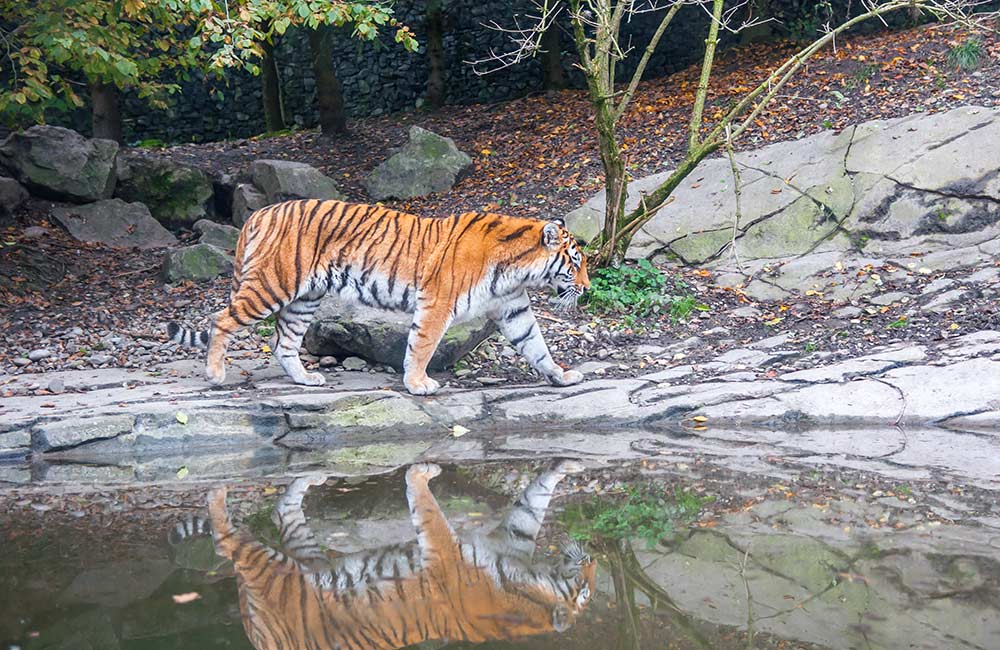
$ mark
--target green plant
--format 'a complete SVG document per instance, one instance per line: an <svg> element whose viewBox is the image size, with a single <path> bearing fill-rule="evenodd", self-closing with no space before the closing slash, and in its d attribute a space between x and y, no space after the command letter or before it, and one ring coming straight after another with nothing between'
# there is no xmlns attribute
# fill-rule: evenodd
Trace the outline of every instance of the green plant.
<svg viewBox="0 0 1000 650"><path fill-rule="evenodd" d="M161 148L165 146L165 142L160 139L156 138L149 138L138 141L134 145L135 147L140 148Z"/></svg>
<svg viewBox="0 0 1000 650"><path fill-rule="evenodd" d="M693 311L708 311L710 308L706 305L697 301L695 297L691 295L685 295L681 296L672 296L669 301L669 314L672 322L677 322L687 319Z"/></svg>
<svg viewBox="0 0 1000 650"><path fill-rule="evenodd" d="M606 542L637 537L643 539L650 548L678 527L686 526L696 518L704 505L715 499L710 496L703 497L677 488L672 494L653 482L628 487L624 492L624 500L602 496L571 504L560 514L560 520L570 537L579 541Z"/></svg>
<svg viewBox="0 0 1000 650"><path fill-rule="evenodd" d="M910 324L906 316L900 316L897 320L891 323L886 327L894 329L900 329L905 328Z"/></svg>
<svg viewBox="0 0 1000 650"><path fill-rule="evenodd" d="M621 312L625 314L624 318L627 326L633 326L637 318L658 312L667 313L673 321L685 319L695 310L704 311L710 309L688 293L673 295L668 294L669 281L666 275L647 260L642 259L635 265L601 268L594 271L591 277L591 287L584 298L588 310L594 313ZM674 288L684 292L688 288L682 283L677 283Z"/></svg>
<svg viewBox="0 0 1000 650"><path fill-rule="evenodd" d="M833 121L828 118L822 122L822 124L823 128L828 130L833 129Z"/></svg>
<svg viewBox="0 0 1000 650"><path fill-rule="evenodd" d="M805 352L810 353L816 351L818 347L816 343L814 342L807 342L804 347Z"/></svg>
<svg viewBox="0 0 1000 650"><path fill-rule="evenodd" d="M857 68L852 75L849 84L853 86L863 86L868 83L878 70L878 65L874 63L868 63Z"/></svg>
<svg viewBox="0 0 1000 650"><path fill-rule="evenodd" d="M961 43L951 48L947 56L947 61L949 66L957 70L966 71L972 71L979 67L984 51L982 39L977 36L973 36L966 39Z"/></svg>
<svg viewBox="0 0 1000 650"><path fill-rule="evenodd" d="M896 493L902 496L906 497L910 497L913 493L912 489L909 485L905 484L901 484L895 488Z"/></svg>
<svg viewBox="0 0 1000 650"><path fill-rule="evenodd" d="M264 338L269 338L275 333L276 320L273 314L256 324L255 330L258 335Z"/></svg>

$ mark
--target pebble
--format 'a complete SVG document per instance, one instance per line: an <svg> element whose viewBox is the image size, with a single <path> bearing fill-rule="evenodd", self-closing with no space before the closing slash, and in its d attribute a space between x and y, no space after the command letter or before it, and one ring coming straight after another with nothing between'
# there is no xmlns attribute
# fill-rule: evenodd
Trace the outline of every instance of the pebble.
<svg viewBox="0 0 1000 650"><path fill-rule="evenodd" d="M466 368L462 368L454 372L455 376L459 378L465 377L473 373L472 369Z"/></svg>
<svg viewBox="0 0 1000 650"><path fill-rule="evenodd" d="M477 380L481 385L488 386L498 385L507 382L506 378L495 377L481 377Z"/></svg>
<svg viewBox="0 0 1000 650"><path fill-rule="evenodd" d="M598 351L596 355L598 359L603 360L609 357L611 353L609 349L603 348Z"/></svg>
<svg viewBox="0 0 1000 650"><path fill-rule="evenodd" d="M18 367L23 367L28 365L33 362L28 358L18 357L11 360L13 364Z"/></svg>
<svg viewBox="0 0 1000 650"><path fill-rule="evenodd" d="M319 358L319 366L323 368L327 368L331 367L336 366L338 362L336 358L332 356L324 356Z"/></svg>
<svg viewBox="0 0 1000 650"><path fill-rule="evenodd" d="M55 378L48 385L48 390L53 393L62 393L65 389L65 384L63 380L59 378Z"/></svg>
<svg viewBox="0 0 1000 650"><path fill-rule="evenodd" d="M50 350L46 349L37 349L32 351L28 354L28 358L32 361L39 361L46 358L50 357L52 354Z"/></svg>
<svg viewBox="0 0 1000 650"><path fill-rule="evenodd" d="M32 503L31 506L32 509L41 512L46 512L52 510L52 506L46 504L38 503Z"/></svg>
<svg viewBox="0 0 1000 650"><path fill-rule="evenodd" d="M367 362L360 358L351 356L344 359L342 363L343 367L347 370L361 370L367 367Z"/></svg>
<svg viewBox="0 0 1000 650"><path fill-rule="evenodd" d="M91 365L95 366L103 365L109 363L112 359L111 355L103 354L94 354L89 357L89 361Z"/></svg>

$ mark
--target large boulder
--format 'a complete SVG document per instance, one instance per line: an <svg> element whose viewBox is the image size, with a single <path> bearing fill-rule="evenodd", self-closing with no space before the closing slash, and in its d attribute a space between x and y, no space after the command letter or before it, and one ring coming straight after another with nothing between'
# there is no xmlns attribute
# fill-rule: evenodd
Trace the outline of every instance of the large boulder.
<svg viewBox="0 0 1000 650"><path fill-rule="evenodd" d="M128 201L142 201L148 205L153 216L163 223L175 225L189 225L210 215L213 208L213 183L207 174L195 168L177 163L165 158L121 157L118 166L118 184L116 195Z"/></svg>
<svg viewBox="0 0 1000 650"><path fill-rule="evenodd" d="M461 174L473 164L471 158L457 148L453 140L413 125L409 132L409 142L399 151L372 171L364 182L365 188L374 199L379 201L390 198L405 199L450 190Z"/></svg>
<svg viewBox="0 0 1000 650"><path fill-rule="evenodd" d="M304 339L304 345L310 353L320 356L358 356L373 363L382 364L401 370L412 319L410 314L384 311L346 302L332 295L324 299ZM479 319L451 327L442 339L429 366L433 370L441 370L451 366L493 332L495 328L491 320Z"/></svg>
<svg viewBox="0 0 1000 650"><path fill-rule="evenodd" d="M22 132L10 134L0 146L0 166L7 168L15 178L40 195L77 202L89 202L111 197L115 186L115 161L119 147L115 141L100 139L88 139L76 132L62 127L36 125Z"/></svg>
<svg viewBox="0 0 1000 650"><path fill-rule="evenodd" d="M741 285L746 294L760 299L784 299L793 293L815 292L839 301L874 292L875 285L861 287L864 267L885 265L911 270L969 267L990 261L1000 239L1000 108L962 107L944 113L874 121L836 132L827 131L799 140L787 141L736 155L741 177L741 216L734 230L736 211L732 169L726 157L705 160L675 191L670 202L633 237L627 258L671 259L716 270L723 286ZM603 222L605 196L602 192L565 217L571 232L587 240L595 236ZM641 196L667 179L667 171L630 182L626 209L637 206Z"/></svg>
<svg viewBox="0 0 1000 650"><path fill-rule="evenodd" d="M176 238L152 217L148 209L144 204L136 202L128 203L120 199L107 199L83 205L57 207L52 209L52 217L76 239L88 242L98 242L114 248L135 248L145 249L166 247L177 243Z"/></svg>
<svg viewBox="0 0 1000 650"><path fill-rule="evenodd" d="M165 280L172 283L183 280L206 281L211 280L221 275L231 274L233 270L233 260L223 249L204 243L194 245L170 251L164 260L162 272Z"/></svg>
<svg viewBox="0 0 1000 650"><path fill-rule="evenodd" d="M11 178L0 176L0 217L9 216L29 198L28 193L22 185L15 180Z"/></svg>
<svg viewBox="0 0 1000 650"><path fill-rule="evenodd" d="M193 229L201 234L200 235L198 242L204 244L208 244L224 250L233 252L236 248L240 232L238 228L221 224L206 219L202 219L194 224Z"/></svg>
<svg viewBox="0 0 1000 650"><path fill-rule="evenodd" d="M315 168L305 163L277 160L258 160L253 162L251 169L253 184L266 196L267 205L292 199L345 199L344 195L338 189L334 181Z"/></svg>
<svg viewBox="0 0 1000 650"><path fill-rule="evenodd" d="M232 204L232 221L235 226L242 227L250 215L257 210L269 205L267 197L253 185L248 183L237 185L233 193Z"/></svg>

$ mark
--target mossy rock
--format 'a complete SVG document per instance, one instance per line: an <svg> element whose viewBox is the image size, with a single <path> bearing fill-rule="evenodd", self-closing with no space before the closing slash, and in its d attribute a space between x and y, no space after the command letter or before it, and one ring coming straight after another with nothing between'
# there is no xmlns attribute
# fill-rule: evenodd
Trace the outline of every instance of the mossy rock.
<svg viewBox="0 0 1000 650"><path fill-rule="evenodd" d="M233 270L233 259L220 248L207 244L200 243L195 245L171 251L165 258L163 268L163 275L165 280L172 283L182 280L206 281L211 280L221 275L231 274Z"/></svg>
<svg viewBox="0 0 1000 650"><path fill-rule="evenodd" d="M151 158L133 158L119 161L117 196L129 201L141 201L149 207L152 215L162 223L174 225L190 225L210 215L214 192L212 182L208 175L200 170L165 159Z"/></svg>
<svg viewBox="0 0 1000 650"><path fill-rule="evenodd" d="M89 139L72 130L54 126L36 125L22 132L10 134L0 146L0 166L8 168L11 175L39 196L84 203L111 197L115 184L115 163L119 147L115 141L100 139Z"/></svg>
<svg viewBox="0 0 1000 650"><path fill-rule="evenodd" d="M453 140L413 125L409 132L409 142L400 150L372 171L364 182L367 191L374 199L379 201L391 198L403 199L424 196L437 192L449 191L459 178L472 164L471 158L457 148Z"/></svg>

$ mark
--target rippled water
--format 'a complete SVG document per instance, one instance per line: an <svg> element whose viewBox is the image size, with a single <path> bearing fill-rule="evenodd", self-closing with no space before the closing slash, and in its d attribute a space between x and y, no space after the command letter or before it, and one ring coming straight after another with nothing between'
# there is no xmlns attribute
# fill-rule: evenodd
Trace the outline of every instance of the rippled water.
<svg viewBox="0 0 1000 650"><path fill-rule="evenodd" d="M413 495L422 489L411 475L410 496L428 539L406 546L415 536L404 470L375 477L331 480L307 489L301 522L294 507L283 507L287 557L265 549L281 547L282 529L271 521L284 486L242 483L232 488L225 502L217 491L214 513L190 503L208 503L210 491L158 492L155 499L111 492L64 497L63 507L50 510L41 497L11 503L0 524L0 648L266 648L271 636L308 640L323 648L467 647L656 649L671 648L982 648L1000 648L1000 563L997 531L927 518L908 498L909 489L881 498L792 498L792 488L767 483L705 505L702 515L651 545L640 539L586 542L589 559L566 544L567 504L621 499L616 494L638 476L634 467L575 473L558 485L533 560L526 559L539 495L510 520L503 519L522 490L554 463L516 465L448 467L428 484L438 503ZM237 527L220 531L222 503ZM490 542L474 541L497 526L504 534ZM200 531L214 516L217 540ZM585 574L590 558L597 564L592 588ZM236 564L216 554L228 543ZM458 535L453 544L441 542L449 527ZM694 484L678 486L703 493L706 487ZM301 531L311 529L316 546Z"/></svg>

